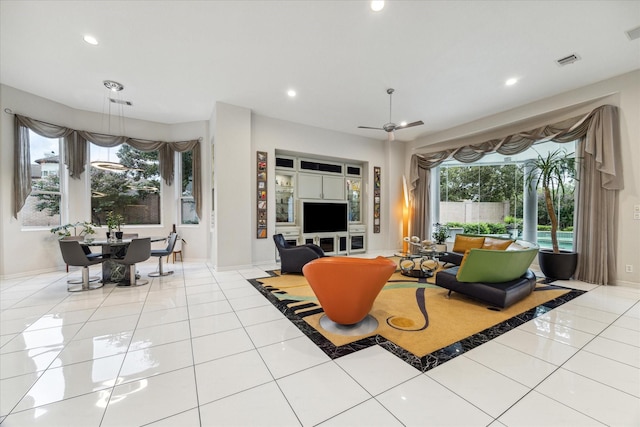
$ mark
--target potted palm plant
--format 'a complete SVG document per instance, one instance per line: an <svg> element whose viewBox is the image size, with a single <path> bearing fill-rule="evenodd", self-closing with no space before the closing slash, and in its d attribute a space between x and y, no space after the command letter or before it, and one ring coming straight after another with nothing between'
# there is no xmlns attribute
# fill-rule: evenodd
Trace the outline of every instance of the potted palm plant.
<svg viewBox="0 0 640 427"><path fill-rule="evenodd" d="M571 179L575 179L575 158L573 153L567 153L565 149L561 148L543 155L538 154L537 158L530 160L531 171L527 176L527 183L532 188L541 188L544 195L545 205L551 224L551 234L552 250L540 249L538 259L540 268L546 277L565 280L569 279L574 274L577 264L577 252L563 250L559 248L557 232L558 228L558 220L554 203L557 198L565 194L565 184Z"/></svg>

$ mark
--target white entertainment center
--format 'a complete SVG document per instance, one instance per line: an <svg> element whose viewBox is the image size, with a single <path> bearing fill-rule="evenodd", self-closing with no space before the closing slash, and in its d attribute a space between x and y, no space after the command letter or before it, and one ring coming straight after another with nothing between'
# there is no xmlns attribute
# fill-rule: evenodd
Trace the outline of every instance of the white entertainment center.
<svg viewBox="0 0 640 427"><path fill-rule="evenodd" d="M298 155L280 154L276 152L275 188L276 202L276 225L275 232L283 235L289 244L296 245L311 243L318 245L329 255L345 255L366 252L366 226L363 222L362 188L364 165L356 162L315 159Z"/></svg>

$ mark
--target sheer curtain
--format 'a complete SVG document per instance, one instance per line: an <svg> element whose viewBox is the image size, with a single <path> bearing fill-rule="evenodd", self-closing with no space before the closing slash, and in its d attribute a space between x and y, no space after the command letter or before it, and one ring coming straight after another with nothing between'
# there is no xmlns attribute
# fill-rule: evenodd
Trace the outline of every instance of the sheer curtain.
<svg viewBox="0 0 640 427"><path fill-rule="evenodd" d="M581 166L578 171L579 181L577 216L574 235L576 251L579 255L578 266L574 277L585 282L608 285L615 277L615 266L617 235L617 205L618 193L623 187L620 153L620 137L618 109L611 105L603 105L586 114L563 121L476 144L452 148L433 153L413 155L411 161L411 192L415 201L412 223L428 225L430 221L428 206L418 206L418 200L428 200L429 187L421 184L421 180L429 181L431 176L422 174L421 169L429 170L447 160L452 158L461 162L470 163L481 159L485 154L495 152L507 155L519 153L529 148L534 144L548 141L563 142L579 141L578 150Z"/></svg>
<svg viewBox="0 0 640 427"><path fill-rule="evenodd" d="M29 145L29 129L43 136L51 138L64 138L63 143L65 154L65 163L72 178L78 179L85 170L87 159L87 141L103 147L114 147L125 143L142 151L159 151L159 158L160 174L167 185L172 185L174 178L174 154L178 152L193 151L193 194L197 216L202 217L202 198L201 155L199 140L179 141L174 142L152 141L121 136L115 136L77 130L43 122L16 114L14 132L14 217L16 218L31 191L31 183Z"/></svg>

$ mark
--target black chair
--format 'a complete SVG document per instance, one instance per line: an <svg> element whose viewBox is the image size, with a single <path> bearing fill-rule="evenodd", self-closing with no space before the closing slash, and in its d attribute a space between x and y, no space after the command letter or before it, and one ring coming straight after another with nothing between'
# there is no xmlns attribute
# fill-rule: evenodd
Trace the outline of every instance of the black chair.
<svg viewBox="0 0 640 427"><path fill-rule="evenodd" d="M71 292L84 291L97 289L103 287L103 282L93 283L92 282L89 277L89 266L102 263L104 260L100 254L91 254L91 256L87 255L80 244L77 240L59 240L59 243L63 259L68 266L77 266L82 267L82 282L68 282L72 285L81 285L79 286L68 286L67 290Z"/></svg>
<svg viewBox="0 0 640 427"><path fill-rule="evenodd" d="M141 238L137 239L133 239L127 248L126 255L121 259L113 259L114 262L125 265L129 268L129 282L125 284L119 284L119 286L139 286L148 284L148 280L138 280L136 276L136 271L135 264L141 262L148 260L150 258L151 250L151 243L150 238Z"/></svg>
<svg viewBox="0 0 640 427"><path fill-rule="evenodd" d="M324 251L318 246L314 244L308 244L297 246L289 245L282 234L274 234L273 238L281 260L281 273L302 273L302 267L307 263L315 259L320 258L325 256Z"/></svg>
<svg viewBox="0 0 640 427"><path fill-rule="evenodd" d="M177 233L172 233L169 235L167 247L164 249L151 250L151 256L158 257L158 272L154 272L147 275L153 277L167 276L168 275L173 274L173 271L163 272L163 257L170 255L173 251L176 241L177 237Z"/></svg>

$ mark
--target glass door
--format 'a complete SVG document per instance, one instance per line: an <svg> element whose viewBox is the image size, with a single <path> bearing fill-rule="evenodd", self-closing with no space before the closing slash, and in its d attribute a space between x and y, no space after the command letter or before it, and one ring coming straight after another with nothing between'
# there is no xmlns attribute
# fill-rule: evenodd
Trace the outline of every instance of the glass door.
<svg viewBox="0 0 640 427"><path fill-rule="evenodd" d="M292 173L276 172L275 178L276 180L275 192L276 200L276 223L288 223L292 224L295 223L294 210L294 176Z"/></svg>
<svg viewBox="0 0 640 427"><path fill-rule="evenodd" d="M347 178L346 181L347 195L347 199L349 203L349 222L361 222L361 178Z"/></svg>

